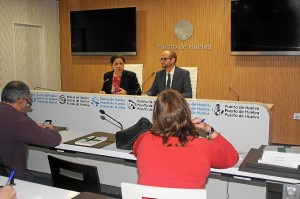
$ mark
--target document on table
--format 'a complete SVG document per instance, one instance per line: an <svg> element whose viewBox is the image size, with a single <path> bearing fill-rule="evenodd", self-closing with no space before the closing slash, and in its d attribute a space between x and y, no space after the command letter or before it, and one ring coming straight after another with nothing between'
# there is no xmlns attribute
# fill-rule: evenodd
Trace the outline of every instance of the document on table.
<svg viewBox="0 0 300 199"><path fill-rule="evenodd" d="M263 152L262 156L258 161L258 163L268 164L280 166L293 168L298 169L300 164L300 147L298 146L265 146L263 150Z"/></svg>
<svg viewBox="0 0 300 199"><path fill-rule="evenodd" d="M17 193L17 199L42 199L44 198L40 195L33 194L23 193Z"/></svg>
<svg viewBox="0 0 300 199"><path fill-rule="evenodd" d="M107 137L103 136L97 137L99 136L89 136L89 137L79 140L74 143L77 145L88 146L92 146L98 144L107 140Z"/></svg>

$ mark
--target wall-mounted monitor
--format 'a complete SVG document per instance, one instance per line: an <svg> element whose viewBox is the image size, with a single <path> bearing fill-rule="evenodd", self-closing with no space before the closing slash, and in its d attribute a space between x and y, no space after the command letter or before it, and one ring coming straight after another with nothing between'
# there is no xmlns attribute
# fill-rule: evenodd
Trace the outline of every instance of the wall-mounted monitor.
<svg viewBox="0 0 300 199"><path fill-rule="evenodd" d="M116 53L121 53L125 55L136 55L136 9L134 6L129 8L103 9L95 10L71 11L70 15L71 33L71 45L72 55L112 55Z"/></svg>
<svg viewBox="0 0 300 199"><path fill-rule="evenodd" d="M300 0L231 0L231 54L234 55L300 55Z"/></svg>

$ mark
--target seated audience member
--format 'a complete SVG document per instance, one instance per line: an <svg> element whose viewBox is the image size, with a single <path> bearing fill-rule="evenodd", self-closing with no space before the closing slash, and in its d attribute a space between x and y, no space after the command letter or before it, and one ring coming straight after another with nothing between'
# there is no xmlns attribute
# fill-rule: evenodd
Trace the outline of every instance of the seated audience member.
<svg viewBox="0 0 300 199"><path fill-rule="evenodd" d="M15 178L39 183L39 176L35 176L27 170L27 160L28 152L27 145L30 144L50 148L59 145L62 139L60 134L53 130L53 125L42 126L33 121L26 113L32 104L31 94L27 85L20 81L10 81L4 88L1 95L0 112L0 156L4 165L15 171Z"/></svg>
<svg viewBox="0 0 300 199"><path fill-rule="evenodd" d="M197 117L191 120L191 112L188 104L183 95L171 89L160 92L154 105L153 114L153 126L151 130L139 136L133 147L133 152L137 159L138 179L138 184L166 187L179 188L204 188L208 177L210 173L210 168L226 168L234 166L237 162L239 158L238 154L234 147L218 132L214 130L214 128L207 124ZM208 138L200 138L196 128L200 128L208 133Z"/></svg>
<svg viewBox="0 0 300 199"><path fill-rule="evenodd" d="M141 95L141 91L136 74L136 73L130 71L124 70L125 59L123 55L119 54L118 54L111 56L110 62L113 69L113 70L104 74L104 79L103 86L100 92L102 94L112 94L131 95Z"/></svg>
<svg viewBox="0 0 300 199"><path fill-rule="evenodd" d="M192 91L190 75L189 71L186 70L176 66L177 56L176 52L169 50L167 50L162 53L160 60L163 69L157 72L153 83L151 87L145 94L146 95L150 96L154 96L158 95L161 91L168 89L172 89L176 90L180 93L185 97L188 98L192 98Z"/></svg>
<svg viewBox="0 0 300 199"><path fill-rule="evenodd" d="M0 188L0 199L16 199L16 191L9 185L7 185L2 188Z"/></svg>

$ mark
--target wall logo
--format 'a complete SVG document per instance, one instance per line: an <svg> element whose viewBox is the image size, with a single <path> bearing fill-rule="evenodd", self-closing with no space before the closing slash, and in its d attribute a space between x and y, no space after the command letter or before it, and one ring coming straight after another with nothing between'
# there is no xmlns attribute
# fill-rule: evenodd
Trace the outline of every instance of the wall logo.
<svg viewBox="0 0 300 199"><path fill-rule="evenodd" d="M65 95L60 95L58 99L59 103L61 104L65 104L66 103L66 99Z"/></svg>
<svg viewBox="0 0 300 199"><path fill-rule="evenodd" d="M36 94L32 94L32 102L33 102L37 101L37 97Z"/></svg>
<svg viewBox="0 0 300 199"><path fill-rule="evenodd" d="M221 105L220 104L216 104L215 109L214 107L213 111L216 116L222 115L224 112L225 111L221 109Z"/></svg>
<svg viewBox="0 0 300 199"><path fill-rule="evenodd" d="M132 101L133 100L128 100L128 103L127 104L129 109L131 110L135 110L137 105L136 102Z"/></svg>
<svg viewBox="0 0 300 199"><path fill-rule="evenodd" d="M99 107L100 103L99 99L97 97L93 97L91 100L91 102L92 106L97 107Z"/></svg>
<svg viewBox="0 0 300 199"><path fill-rule="evenodd" d="M175 26L174 30L175 36L179 39L185 41L183 40L187 40L192 37L193 31L193 26L189 21L185 20L180 20Z"/></svg>

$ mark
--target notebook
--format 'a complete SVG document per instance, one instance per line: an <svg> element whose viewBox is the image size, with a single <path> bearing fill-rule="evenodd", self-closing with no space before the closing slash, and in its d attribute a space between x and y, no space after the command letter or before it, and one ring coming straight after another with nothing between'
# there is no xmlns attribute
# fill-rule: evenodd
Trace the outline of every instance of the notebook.
<svg viewBox="0 0 300 199"><path fill-rule="evenodd" d="M92 146L98 144L107 140L107 137L103 136L89 136L87 137L82 139L75 142L75 145L90 146Z"/></svg>

